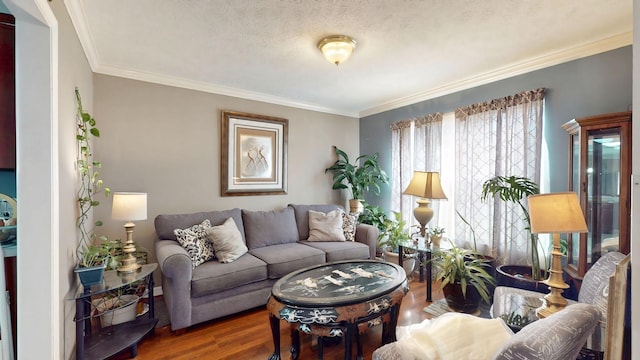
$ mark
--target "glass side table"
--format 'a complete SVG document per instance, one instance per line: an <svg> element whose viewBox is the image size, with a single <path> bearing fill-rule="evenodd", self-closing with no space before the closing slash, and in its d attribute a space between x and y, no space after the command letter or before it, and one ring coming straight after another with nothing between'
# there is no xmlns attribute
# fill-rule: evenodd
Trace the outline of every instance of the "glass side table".
<svg viewBox="0 0 640 360"><path fill-rule="evenodd" d="M153 292L153 272L157 267L156 263L142 265L137 272L126 274L119 273L115 270L105 271L103 283L86 288L79 284L75 293L76 311L75 319L76 325L76 359L80 360L87 359L101 359L110 357L128 348L130 349L132 358L137 357L137 343L145 336L153 331L158 320L155 318ZM92 298L110 293L116 293L120 290L140 281L144 281L148 295L149 308L147 316L140 315L134 320L93 331L91 321L93 317L98 316L93 312Z"/></svg>
<svg viewBox="0 0 640 360"><path fill-rule="evenodd" d="M406 242L399 246L399 254L402 254L404 249L410 249L416 251L418 255L419 271L419 282L425 282L425 277L424 271L426 267L426 277L427 281L426 288L426 301L431 302L432 300L432 270L431 257L432 253L431 244L421 237L411 242ZM402 266L403 257L399 255L399 265Z"/></svg>
<svg viewBox="0 0 640 360"><path fill-rule="evenodd" d="M515 332L517 332L527 325L538 319L536 315L536 309L542 306L543 298L545 294L542 293L538 296L531 296L531 293L527 294L521 294L515 288L513 293L505 292L494 298L491 310L491 314L492 318L502 318L508 326Z"/></svg>

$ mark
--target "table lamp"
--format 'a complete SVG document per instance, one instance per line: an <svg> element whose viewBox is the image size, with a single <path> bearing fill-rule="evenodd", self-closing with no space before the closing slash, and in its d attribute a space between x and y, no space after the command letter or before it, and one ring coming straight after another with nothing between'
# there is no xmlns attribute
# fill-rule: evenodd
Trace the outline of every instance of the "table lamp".
<svg viewBox="0 0 640 360"><path fill-rule="evenodd" d="M560 249L560 233L584 233L588 231L584 216L576 192L564 192L560 193L538 194L528 196L528 202L532 234L549 233L553 234L552 263L548 278L542 282L549 286L550 293L546 295L542 306L535 311L538 318L544 318L562 309L567 305L567 301L562 297L562 292L569 287L563 280L563 271L561 261L563 255Z"/></svg>
<svg viewBox="0 0 640 360"><path fill-rule="evenodd" d="M419 197L417 201L418 206L414 210L414 216L420 224L420 233L423 238L426 234L426 226L432 218L434 214L434 210L430 206L430 199L447 199L441 187L439 172L414 171L414 174L410 183L402 194L411 195Z"/></svg>
<svg viewBox="0 0 640 360"><path fill-rule="evenodd" d="M125 220L126 241L123 247L124 258L121 260L121 264L116 271L124 273L129 273L137 271L140 267L137 260L133 254L136 250L133 240L133 230L135 225L132 221L139 220L147 220L147 193L125 192L115 192L113 195L112 218L116 220Z"/></svg>

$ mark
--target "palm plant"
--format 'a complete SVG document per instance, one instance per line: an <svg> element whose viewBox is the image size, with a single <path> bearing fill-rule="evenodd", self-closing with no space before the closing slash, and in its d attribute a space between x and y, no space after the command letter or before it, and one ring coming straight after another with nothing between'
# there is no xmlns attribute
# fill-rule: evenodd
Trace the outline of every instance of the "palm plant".
<svg viewBox="0 0 640 360"><path fill-rule="evenodd" d="M325 169L325 173L329 172L333 172L333 183L332 187L334 190L341 189L346 189L350 191L353 199L357 199L362 200L365 192L372 191L375 195L379 195L381 190L380 184L388 184L388 177L385 171L379 166L378 159L378 153L367 155L362 155L356 158L354 164L351 164L348 156L345 152L334 146L335 151L338 157L334 164Z"/></svg>
<svg viewBox="0 0 640 360"><path fill-rule="evenodd" d="M531 256L532 280L540 280L542 277L538 249L538 239L537 234L531 233L531 229L530 216L527 207L523 204L528 196L539 193L539 189L538 185L527 177L515 176L496 176L482 183L482 200L485 201L489 196L496 197L505 202L511 202L518 205L523 213L526 226L525 228L529 233L531 245Z"/></svg>

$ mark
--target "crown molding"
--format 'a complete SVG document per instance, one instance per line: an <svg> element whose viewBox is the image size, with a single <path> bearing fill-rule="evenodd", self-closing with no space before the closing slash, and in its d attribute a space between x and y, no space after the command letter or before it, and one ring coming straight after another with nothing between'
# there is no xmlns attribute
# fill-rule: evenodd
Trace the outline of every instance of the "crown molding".
<svg viewBox="0 0 640 360"><path fill-rule="evenodd" d="M64 0L68 12L74 27L90 66L94 72L98 65L98 55L95 46L94 47L95 42L91 36L85 14L81 1L77 0Z"/></svg>
<svg viewBox="0 0 640 360"><path fill-rule="evenodd" d="M540 56L532 58L474 76L447 84L443 86L433 88L423 92L393 100L384 104L361 111L359 115L360 118L435 98L508 78L563 63L627 46L633 43L633 35L631 31L608 37L600 40L553 52Z"/></svg>
<svg viewBox="0 0 640 360"><path fill-rule="evenodd" d="M93 71L97 73L170 86L205 92L256 101L319 112L358 118L358 113L345 111L321 106L314 104L296 101L286 98L274 96L263 93L255 92L219 85L177 77L173 77L164 75L121 67L100 65Z"/></svg>

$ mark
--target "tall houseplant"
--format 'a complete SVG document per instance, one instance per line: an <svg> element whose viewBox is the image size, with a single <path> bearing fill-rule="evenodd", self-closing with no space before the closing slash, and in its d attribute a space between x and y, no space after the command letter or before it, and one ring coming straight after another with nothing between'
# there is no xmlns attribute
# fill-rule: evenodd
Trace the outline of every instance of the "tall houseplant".
<svg viewBox="0 0 640 360"><path fill-rule="evenodd" d="M362 204L361 202L364 198L364 193L370 191L376 195L380 194L382 184L388 184L389 179L385 171L379 166L378 159L378 153L367 155L362 155L356 158L354 164L350 163L350 159L345 152L334 146L335 152L338 158L331 166L325 169L325 173L330 172L333 174L333 180L332 189L336 190L341 189L346 189L350 191L352 197L350 203L353 212L362 212ZM353 208L357 205L357 209Z"/></svg>
<svg viewBox="0 0 640 360"><path fill-rule="evenodd" d="M399 264L399 257L403 256L403 267L408 275L412 273L415 267L415 260L416 254L414 250L404 248L402 255L399 251L399 246L412 241L412 237L407 228L407 224L402 218L402 214L399 212L393 212L393 217L388 217L382 225L382 229L378 238L378 246L382 249L384 249L384 255L386 260L393 263Z"/></svg>
<svg viewBox="0 0 640 360"><path fill-rule="evenodd" d="M100 201L95 197L102 192L109 197L110 189L105 187L98 171L102 164L94 159L92 149L92 139L100 137L100 132L96 125L96 120L88 113L84 111L79 91L76 87L75 92L77 104L76 121L76 135L77 155L76 164L79 177L79 187L77 195L78 209L77 225L80 235L80 239L76 251L79 273L86 274L86 268L97 267L105 268L109 259L109 249L95 243L98 237L94 232L94 228L102 225L101 221L90 222L93 208L100 205ZM101 236L102 241L107 239ZM84 282L85 286L90 284Z"/></svg>
<svg viewBox="0 0 640 360"><path fill-rule="evenodd" d="M536 234L531 233L531 229L530 218L528 210L524 203L528 196L539 193L539 189L538 185L527 177L515 176L496 176L483 183L481 197L483 201L487 200L489 196L495 197L496 196L501 200L507 202L511 202L519 206L524 216L524 220L526 224L525 228L529 234L531 246L531 275L533 280L538 281L543 277L541 269L538 251L538 238Z"/></svg>

